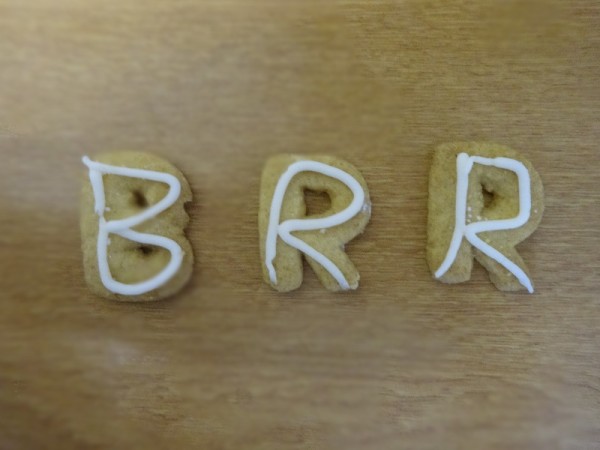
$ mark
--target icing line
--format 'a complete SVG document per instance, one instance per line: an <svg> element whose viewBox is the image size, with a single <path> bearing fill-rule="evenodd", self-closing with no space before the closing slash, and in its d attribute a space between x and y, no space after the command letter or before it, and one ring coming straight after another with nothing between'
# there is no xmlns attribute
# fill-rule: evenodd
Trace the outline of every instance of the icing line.
<svg viewBox="0 0 600 450"><path fill-rule="evenodd" d="M102 283L110 291L117 294L132 296L147 293L165 284L177 273L183 261L183 250L176 242L163 236L137 232L131 229L156 216L170 207L178 200L181 190L181 185L177 177L167 173L147 170L114 166L93 161L86 156L81 160L89 169L89 176L95 200L95 212L99 217L99 225L97 245L98 266ZM134 284L120 283L113 278L109 268L107 250L110 241L109 237L110 233L119 235L134 242L162 247L169 251L171 259L167 266L157 275L148 280ZM137 178L165 183L170 187L167 195L158 203L133 216L125 219L106 221L104 215L106 210L103 177L106 174Z"/></svg>
<svg viewBox="0 0 600 450"><path fill-rule="evenodd" d="M531 206L531 184L529 172L522 162L512 159L503 157L487 158L460 153L457 158L456 214L454 231L447 254L441 265L435 273L436 278L442 277L451 267L457 256L463 237L475 247L507 269L529 292L533 294L533 287L530 279L520 267L497 250L479 238L478 234L484 232L514 229L526 224L530 218ZM474 163L496 167L514 172L518 176L519 198L519 211L518 215L510 219L477 221L466 224L467 199L469 176Z"/></svg>
<svg viewBox="0 0 600 450"><path fill-rule="evenodd" d="M332 166L315 161L301 161L291 164L279 179L272 199L266 243L266 265L268 269L271 282L277 285L277 274L273 262L276 256L277 237L281 237L285 243L309 256L325 268L344 290L349 290L351 287L340 269L328 258L300 239L290 234L297 231L325 230L345 223L361 212L364 206L365 196L364 190L358 181L348 173ZM316 219L293 219L279 223L284 196L293 177L302 172L316 172L338 180L345 184L352 192L354 197L351 203L346 209L328 217Z"/></svg>

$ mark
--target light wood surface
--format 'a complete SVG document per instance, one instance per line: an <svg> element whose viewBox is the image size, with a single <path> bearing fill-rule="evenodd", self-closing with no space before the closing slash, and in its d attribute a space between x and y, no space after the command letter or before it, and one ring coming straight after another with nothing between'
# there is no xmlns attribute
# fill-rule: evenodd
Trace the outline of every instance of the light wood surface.
<svg viewBox="0 0 600 450"><path fill-rule="evenodd" d="M599 217L600 152L600 10L596 1L335 1L0 0L0 449L276 449L600 449L600 259ZM83 283L78 226L78 194L83 173L80 156L114 148L153 151L166 156L186 173L195 193L189 234L198 257L192 284L175 299L151 305L114 304L91 296ZM432 281L425 261L427 177L433 147L454 140L493 140L527 154L545 181L547 212L537 232L520 247L538 290L534 296L499 293L478 266L470 283L448 287ZM361 170L370 186L375 209L367 232L347 248L362 275L361 289L345 296L326 293L309 270L301 291L279 296L262 282L258 252L257 216L259 176L266 157L281 152L321 152L346 158Z"/></svg>

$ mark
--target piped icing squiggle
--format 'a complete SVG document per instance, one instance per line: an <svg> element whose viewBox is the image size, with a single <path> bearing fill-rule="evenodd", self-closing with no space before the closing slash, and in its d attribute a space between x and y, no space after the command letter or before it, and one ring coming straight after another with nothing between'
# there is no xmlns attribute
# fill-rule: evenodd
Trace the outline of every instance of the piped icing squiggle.
<svg viewBox="0 0 600 450"><path fill-rule="evenodd" d="M278 182L272 199L266 241L266 252L265 263L268 269L271 282L275 285L277 284L277 274L273 262L277 253L277 242L278 236L287 244L308 256L320 264L335 279L342 289L347 290L352 289L341 270L328 258L300 239L292 235L293 232L300 231L325 230L342 224L350 220L362 211L365 203L365 193L361 185L353 176L342 170L326 164L315 161L298 161L289 166ZM316 172L338 180L345 184L353 194L353 199L350 205L345 209L328 217L315 219L292 219L280 223L281 210L285 194L292 179L301 172Z"/></svg>
<svg viewBox="0 0 600 450"><path fill-rule="evenodd" d="M97 243L97 252L98 266L101 280L106 289L114 293L129 296L141 295L163 286L177 273L182 264L184 254L182 248L174 241L166 237L134 231L133 228L155 217L173 205L179 198L181 191L181 185L177 177L167 173L109 165L93 161L86 156L82 161L89 169L89 176L95 200L95 211L99 218L99 225ZM120 283L113 278L109 266L107 252L110 233L121 236L134 242L161 247L169 251L171 255L170 263L155 277L135 284ZM124 219L107 221L104 216L106 210L103 177L107 174L143 179L165 183L170 187L166 196L158 203L133 216Z"/></svg>
<svg viewBox="0 0 600 450"><path fill-rule="evenodd" d="M478 234L484 232L515 229L526 224L530 218L531 208L531 182L529 172L524 164L519 161L505 157L489 158L469 155L465 153L460 153L457 158L456 214L454 231L447 254L441 265L435 273L435 278L440 278L450 269L458 254L463 237L472 245L489 257L493 259L515 276L521 284L532 294L533 287L530 279L520 267L497 250L479 238ZM467 198L469 183L469 175L475 163L513 171L518 176L519 202L519 212L517 216L509 219L480 221L467 224Z"/></svg>

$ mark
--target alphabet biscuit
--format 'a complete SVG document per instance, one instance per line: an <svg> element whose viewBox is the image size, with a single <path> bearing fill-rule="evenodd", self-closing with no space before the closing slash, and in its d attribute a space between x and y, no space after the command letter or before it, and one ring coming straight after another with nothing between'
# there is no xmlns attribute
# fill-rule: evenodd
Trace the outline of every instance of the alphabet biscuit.
<svg viewBox="0 0 600 450"><path fill-rule="evenodd" d="M370 218L371 208L368 188L360 172L348 162L329 156L317 156L279 155L268 160L262 175L259 214L260 247L264 279L276 290L284 292L296 289L302 284L303 274L302 253L306 256L307 261L325 288L331 291L357 289L360 276L355 266L344 251L344 245L363 232ZM308 216L305 195L306 190L327 193L331 202L331 208L324 213Z"/></svg>
<svg viewBox="0 0 600 450"><path fill-rule="evenodd" d="M429 181L428 231L427 260L434 277L445 283L460 283L470 279L473 261L473 257L487 270L494 285L502 291L513 291L526 290L533 293L533 287L527 267L515 249L516 245L531 235L540 223L544 209L542 181L530 162L517 152L507 147L489 143L450 143L442 145L435 150Z"/></svg>
<svg viewBox="0 0 600 450"><path fill-rule="evenodd" d="M183 206L192 200L192 193L187 181L181 172L164 159L150 154L135 152L119 152L100 155L92 160L86 157L82 160L90 171L83 183L80 220L85 279L92 292L102 297L120 301L149 301L162 299L173 295L185 285L191 276L194 257L191 246L183 233L190 219Z"/></svg>

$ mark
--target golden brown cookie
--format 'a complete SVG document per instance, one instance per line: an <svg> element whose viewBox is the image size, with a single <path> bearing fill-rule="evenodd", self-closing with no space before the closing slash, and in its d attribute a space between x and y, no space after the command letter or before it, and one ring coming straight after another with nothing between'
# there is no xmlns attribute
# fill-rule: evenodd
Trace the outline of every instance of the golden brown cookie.
<svg viewBox="0 0 600 450"><path fill-rule="evenodd" d="M370 218L371 206L367 185L359 171L348 162L329 156L278 155L268 160L262 176L259 217L260 245L264 280L278 291L285 292L296 289L302 284L303 274L302 253L321 282L330 291L356 289L360 278L359 273L343 249L344 245L363 232ZM326 193L332 203L328 211L319 214L307 216L305 194L307 190Z"/></svg>
<svg viewBox="0 0 600 450"><path fill-rule="evenodd" d="M487 269L491 280L498 289L505 291L534 290L527 268L514 247L532 234L539 224L544 210L542 181L530 162L514 150L497 144L496 143L451 143L442 145L435 150L429 181L428 239L427 252L428 263L435 278L446 283L460 283L470 279L473 257Z"/></svg>
<svg viewBox="0 0 600 450"><path fill-rule="evenodd" d="M194 257L191 246L184 233L189 221L184 205L192 199L191 189L183 174L167 161L151 154L136 152L116 152L83 159L88 169L83 185L81 200L81 229L85 279L93 293L106 298L122 301L149 301L163 299L176 293L185 285L191 276Z"/></svg>

